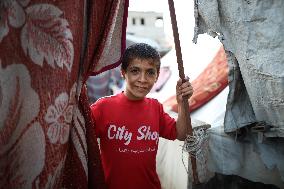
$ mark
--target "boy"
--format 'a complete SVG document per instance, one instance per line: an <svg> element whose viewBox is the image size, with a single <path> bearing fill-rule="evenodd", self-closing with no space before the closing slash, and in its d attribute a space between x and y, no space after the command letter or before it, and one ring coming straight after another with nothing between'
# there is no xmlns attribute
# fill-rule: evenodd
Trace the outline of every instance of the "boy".
<svg viewBox="0 0 284 189"><path fill-rule="evenodd" d="M156 172L156 156L158 145L159 136L172 140L178 139L183 141L186 137L186 133L185 116L182 106L182 96L191 97L193 90L191 85L187 79L183 84L181 78L177 83L176 90L177 100L179 107L178 117L176 121L163 111L163 107L157 100L145 97L149 92L158 78L160 66L160 55L156 50L147 44L139 43L128 47L125 52L122 59L121 72L126 84L126 90L119 94L102 98L92 105L91 109L95 124L95 128L97 136L100 140L101 157L107 185L109 189L161 189L160 182Z"/></svg>

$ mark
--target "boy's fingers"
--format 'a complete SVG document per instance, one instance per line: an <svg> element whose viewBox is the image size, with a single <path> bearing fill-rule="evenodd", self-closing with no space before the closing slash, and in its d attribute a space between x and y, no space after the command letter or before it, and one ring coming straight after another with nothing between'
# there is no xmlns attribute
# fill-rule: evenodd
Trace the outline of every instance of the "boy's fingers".
<svg viewBox="0 0 284 189"><path fill-rule="evenodd" d="M193 89L189 86L185 87L180 90L183 92L191 91Z"/></svg>
<svg viewBox="0 0 284 189"><path fill-rule="evenodd" d="M187 80L187 82L185 82L182 84L182 88L185 88L190 86L190 84Z"/></svg>
<svg viewBox="0 0 284 189"><path fill-rule="evenodd" d="M179 86L183 89L184 88L191 87L191 86L190 82L187 81L181 84L183 85Z"/></svg>
<svg viewBox="0 0 284 189"><path fill-rule="evenodd" d="M189 82L189 77L187 75L184 80L184 82L183 81L180 77L179 80L177 82L178 85L180 85L184 83L187 83Z"/></svg>
<svg viewBox="0 0 284 189"><path fill-rule="evenodd" d="M182 84L182 80L180 78L177 82L177 87L176 85L177 89L181 89L180 88Z"/></svg>
<svg viewBox="0 0 284 189"><path fill-rule="evenodd" d="M184 95L188 95L193 93L193 90L183 90L181 93Z"/></svg>
<svg viewBox="0 0 284 189"><path fill-rule="evenodd" d="M187 96L189 97L192 96L193 92L193 88L190 82L189 81L189 77L187 77L183 80L180 78L177 82L177 89L176 94L180 99Z"/></svg>
<svg viewBox="0 0 284 189"><path fill-rule="evenodd" d="M191 89L190 90L186 90L185 92L182 93L189 94L193 94L193 90Z"/></svg>

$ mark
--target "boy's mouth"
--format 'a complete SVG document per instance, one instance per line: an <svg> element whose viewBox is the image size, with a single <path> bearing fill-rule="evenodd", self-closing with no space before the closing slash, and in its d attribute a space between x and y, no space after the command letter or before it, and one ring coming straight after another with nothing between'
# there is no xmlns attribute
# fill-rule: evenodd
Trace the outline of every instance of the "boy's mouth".
<svg viewBox="0 0 284 189"><path fill-rule="evenodd" d="M135 87L139 90L143 90L144 91L149 89L147 87L137 86Z"/></svg>

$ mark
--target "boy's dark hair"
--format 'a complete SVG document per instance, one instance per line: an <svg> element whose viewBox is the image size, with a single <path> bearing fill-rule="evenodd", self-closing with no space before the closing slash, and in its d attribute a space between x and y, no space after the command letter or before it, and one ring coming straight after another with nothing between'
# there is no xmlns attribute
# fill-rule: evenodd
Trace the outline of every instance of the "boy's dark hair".
<svg viewBox="0 0 284 189"><path fill-rule="evenodd" d="M137 43L128 47L124 53L122 57L122 62L121 69L125 71L127 70L127 66L128 67L130 62L135 59L151 59L157 68L158 73L160 69L160 55L158 51L151 46L147 44L143 43Z"/></svg>

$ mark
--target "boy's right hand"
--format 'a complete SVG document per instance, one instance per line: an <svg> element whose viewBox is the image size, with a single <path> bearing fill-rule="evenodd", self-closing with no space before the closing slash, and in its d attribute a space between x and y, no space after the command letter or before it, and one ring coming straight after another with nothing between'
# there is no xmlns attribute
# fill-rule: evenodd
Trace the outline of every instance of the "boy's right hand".
<svg viewBox="0 0 284 189"><path fill-rule="evenodd" d="M193 92L193 88L190 82L189 83L189 79L187 76L185 79L185 82L182 83L182 79L181 78L177 81L176 90L176 99L178 104L182 103L183 97L186 97L188 99L192 96Z"/></svg>

